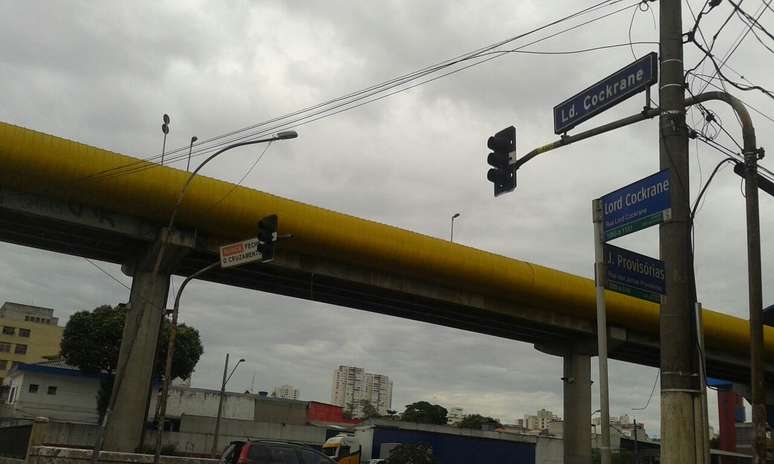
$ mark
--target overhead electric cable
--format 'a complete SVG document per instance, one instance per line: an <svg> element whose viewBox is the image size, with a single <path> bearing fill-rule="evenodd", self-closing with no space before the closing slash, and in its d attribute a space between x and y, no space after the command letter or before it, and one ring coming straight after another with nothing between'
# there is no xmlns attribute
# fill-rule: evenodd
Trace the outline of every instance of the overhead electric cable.
<svg viewBox="0 0 774 464"><path fill-rule="evenodd" d="M320 110L311 114L256 132L241 137L233 138L205 148L200 147L210 141L222 139L224 135L206 140L199 144L196 154L201 155L213 150L222 145L238 140L269 132L280 127L284 127L311 118L318 120L315 116L349 105L353 108L363 105L352 105L354 103L426 75L452 65L477 58L487 51L564 21L600 8L622 2L622 0L602 2L561 19L540 27L481 49L475 51L471 54L459 55L463 58L447 60L439 66L426 67L419 71L409 74L406 79L396 78L389 81L387 87L378 85L311 107ZM120 166L95 173L87 177L97 177L124 169L129 173L134 173L137 166L137 172L157 166L149 162L153 157L147 159L134 162L124 166ZM633 7L639 3L634 4L617 10L548 36L532 43L539 42L576 28L599 20ZM290 115L299 115L309 111L304 109L245 128L249 130L285 119ZM502 55L498 54L484 60L480 60L468 66L443 74L442 77L482 63ZM330 108L320 109L334 101L338 102L345 101ZM225 135L234 135L245 131L243 130L230 132ZM172 162L181 158L173 155L171 158ZM419 85L435 80L435 78L423 81ZM413 85L400 90L404 91L417 86ZM375 101L382 98L372 98L368 102ZM342 111L334 111L331 115L340 113ZM347 100L352 95L357 97ZM393 92L388 95L393 95L399 92ZM173 153L180 150L174 150L168 153ZM502 51L503 55L509 51Z"/></svg>

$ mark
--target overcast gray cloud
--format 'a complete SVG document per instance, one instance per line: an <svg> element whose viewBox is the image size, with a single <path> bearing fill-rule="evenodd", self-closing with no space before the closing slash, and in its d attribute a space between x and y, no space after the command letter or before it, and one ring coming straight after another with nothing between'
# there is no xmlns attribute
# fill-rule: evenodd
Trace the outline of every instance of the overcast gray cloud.
<svg viewBox="0 0 774 464"><path fill-rule="evenodd" d="M217 2L4 2L0 31L0 84L3 90L0 120L137 156L157 154L161 148L160 118L164 112L173 116L167 147L186 146L192 134L202 139L246 126L365 87L518 34L591 4L583 1L358 1L322 2L289 1ZM462 212L454 227L457 242L586 276L592 275L591 199L658 170L656 121L645 122L544 155L520 170L518 191L494 200L485 177L485 138L508 124L517 125L519 154L553 139L551 107L633 59L628 46L579 55L555 56L511 54L371 104L300 127L301 138L273 146L243 184L267 192L440 237L448 237L450 214ZM200 329L206 348L193 380L197 386L216 387L226 352L248 359L232 380L234 390L265 389L288 382L300 388L304 399L329 401L332 369L343 363L390 375L395 383L395 408L423 399L511 420L544 406L561 415L561 359L535 351L527 344L328 305L196 282L184 297L182 320ZM707 306L746 318L746 257L743 201L738 177L726 169L718 175L697 218L695 249L699 297ZM2 244L0 248L0 299L55 307L64 320L75 310L128 300L127 290L82 259ZM657 370L612 361L610 370L612 413L636 415L657 435L659 407L658 393L644 411L631 411L647 402ZM564 51L627 42L632 9L532 46L532 50ZM772 89L771 55L749 36L728 63L753 81ZM772 301L774 201L761 197L765 302ZM247 149L226 155L207 168L205 174L232 181L241 178L257 151ZM703 146L691 149L691 179L694 196L720 155ZM656 229L621 239L622 246L652 255L658 254ZM635 41L654 41L658 36L650 12L635 12L632 33ZM645 99L639 95L581 127L639 112ZM734 19L720 37L716 49L725 52L744 28ZM772 122L753 113L761 147L771 146ZM774 102L753 92L739 95L765 113L774 115ZM730 7L725 4L702 22L705 31L716 31ZM711 103L732 135L740 132L734 117L724 106ZM107 271L128 285L118 266L102 264ZM696 63L698 52L686 46L686 63ZM762 24L774 29L771 13L762 15ZM638 57L658 47L636 46ZM558 27L529 38L546 37ZM658 18L658 3L648 3ZM587 18L615 10L609 7ZM704 2L690 0L696 10Z"/></svg>

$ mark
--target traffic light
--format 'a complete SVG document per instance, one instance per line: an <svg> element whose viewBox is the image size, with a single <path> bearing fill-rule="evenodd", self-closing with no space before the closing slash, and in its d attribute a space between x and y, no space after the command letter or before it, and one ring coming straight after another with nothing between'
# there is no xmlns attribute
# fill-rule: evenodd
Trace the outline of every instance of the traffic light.
<svg viewBox="0 0 774 464"><path fill-rule="evenodd" d="M765 178L758 173L757 176L758 182L758 186L759 190L762 190L772 196L774 196L774 183ZM734 172L741 177L744 178L746 177L745 170L745 165L741 162L737 162L734 166Z"/></svg>
<svg viewBox="0 0 774 464"><path fill-rule="evenodd" d="M487 179L494 184L494 195L498 196L501 194L513 191L516 186L516 178L515 171L511 167L511 155L515 157L516 145L515 147L516 130L514 126L509 126L488 139L487 145L492 151L488 156L487 160L489 165L494 166L487 172Z"/></svg>
<svg viewBox="0 0 774 464"><path fill-rule="evenodd" d="M274 214L265 217L260 220L258 224L258 241L259 239L258 250L262 256L261 262L267 262L272 260L274 255L274 247L277 240L278 220L278 216Z"/></svg>

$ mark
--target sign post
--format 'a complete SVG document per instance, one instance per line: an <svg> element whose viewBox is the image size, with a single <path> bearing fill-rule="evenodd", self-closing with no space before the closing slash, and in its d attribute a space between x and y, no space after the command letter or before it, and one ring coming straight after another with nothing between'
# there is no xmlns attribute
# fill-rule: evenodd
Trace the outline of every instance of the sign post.
<svg viewBox="0 0 774 464"><path fill-rule="evenodd" d="M601 199L595 199L593 203L593 213L595 244L595 271L597 330L599 365L601 440L600 448L601 464L610 464L611 460L610 442L609 399L608 364L607 331L605 297L606 269L603 247L604 242L603 235L603 203Z"/></svg>
<svg viewBox="0 0 774 464"><path fill-rule="evenodd" d="M665 273L663 261L607 244L609 240L658 224L671 218L670 176L668 170L663 170L619 189L593 201L594 242L595 248L595 274L599 367L601 434L600 454L602 464L611 464L610 449L608 359L605 289L660 303L660 296L665 294Z"/></svg>

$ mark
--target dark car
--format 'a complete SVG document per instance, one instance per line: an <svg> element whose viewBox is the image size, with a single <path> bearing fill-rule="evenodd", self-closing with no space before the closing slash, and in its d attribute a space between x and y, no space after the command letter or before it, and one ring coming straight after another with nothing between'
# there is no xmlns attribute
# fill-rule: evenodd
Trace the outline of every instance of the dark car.
<svg viewBox="0 0 774 464"><path fill-rule="evenodd" d="M251 440L249 441L233 441L225 449L220 459L221 464L336 464L333 460L321 453L305 445L284 442L264 440Z"/></svg>

